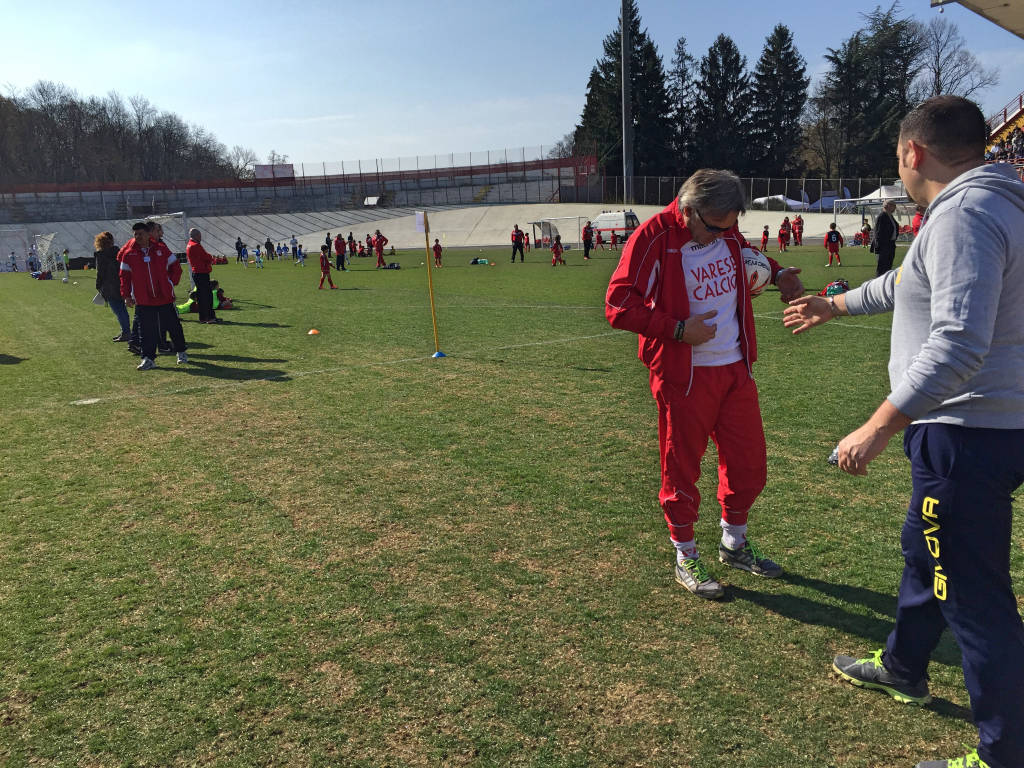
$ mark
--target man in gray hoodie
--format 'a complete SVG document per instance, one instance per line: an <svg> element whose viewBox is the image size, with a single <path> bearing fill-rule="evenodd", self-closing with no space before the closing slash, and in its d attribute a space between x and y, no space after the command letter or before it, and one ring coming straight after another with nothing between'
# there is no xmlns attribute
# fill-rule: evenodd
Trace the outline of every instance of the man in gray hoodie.
<svg viewBox="0 0 1024 768"><path fill-rule="evenodd" d="M797 298L784 312L784 324L796 334L839 316L893 311L890 362L891 393L866 423L841 441L837 450L840 469L861 476L894 435L904 429L904 450L911 463L913 491L902 533L904 564L895 626L885 647L864 658L836 656L833 669L854 685L882 690L905 704L930 702L926 672L929 658L947 625L961 648L964 676L979 737L978 747L963 758L918 763L918 768L958 768L962 766L1024 767L1024 631L1009 572L1013 493L1024 481L1024 186L1010 164L983 165L987 128L977 105L961 97L939 96L922 103L904 118L897 147L900 175L911 198L927 207L924 225L900 267L841 296Z"/></svg>

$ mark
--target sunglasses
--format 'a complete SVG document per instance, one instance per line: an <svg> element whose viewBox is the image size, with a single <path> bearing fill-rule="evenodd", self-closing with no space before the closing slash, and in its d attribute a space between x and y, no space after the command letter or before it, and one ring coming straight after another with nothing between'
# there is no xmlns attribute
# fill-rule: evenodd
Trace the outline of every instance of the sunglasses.
<svg viewBox="0 0 1024 768"><path fill-rule="evenodd" d="M694 212L702 224L708 231L710 233L720 234L728 231L733 227L720 227L711 225L706 222L697 208L693 208Z"/></svg>

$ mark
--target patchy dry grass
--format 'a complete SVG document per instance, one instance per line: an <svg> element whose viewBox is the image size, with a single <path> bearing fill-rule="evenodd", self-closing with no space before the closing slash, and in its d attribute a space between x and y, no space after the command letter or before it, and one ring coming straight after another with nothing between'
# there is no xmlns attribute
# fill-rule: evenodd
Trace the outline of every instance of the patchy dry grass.
<svg viewBox="0 0 1024 768"><path fill-rule="evenodd" d="M436 281L444 360L435 360L420 255L409 254L403 271L386 274L361 266L340 278L347 291L316 292L310 273L271 263L262 274L221 267L218 276L243 307L218 328L185 321L193 364L138 374L123 347L111 343L113 316L87 304L92 292L0 274L0 341L14 363L1 365L0 528L0 764L16 766L715 766L890 766L957 751L973 737L954 644L943 641L931 669L937 705L914 711L840 683L827 674L832 654L878 648L890 627L900 566L898 534L910 481L898 445L891 446L864 480L832 473L823 461L838 438L861 421L886 393L887 317L793 339L781 328L776 294L757 299L761 361L757 368L769 448L770 480L751 521L760 542L788 568L785 578L771 582L714 568L729 584L729 600L700 604L674 585L667 536L657 503L656 416L632 336L610 332L599 310L612 260L553 273L541 263L481 269L458 265L454 255ZM717 539L716 516L709 505L697 533L706 549ZM848 256L854 283L872 272L865 254ZM713 500L714 450L706 458L701 493ZM809 287L827 277L815 261L804 271ZM1024 560L1019 533L1014 540L1014 573Z"/></svg>

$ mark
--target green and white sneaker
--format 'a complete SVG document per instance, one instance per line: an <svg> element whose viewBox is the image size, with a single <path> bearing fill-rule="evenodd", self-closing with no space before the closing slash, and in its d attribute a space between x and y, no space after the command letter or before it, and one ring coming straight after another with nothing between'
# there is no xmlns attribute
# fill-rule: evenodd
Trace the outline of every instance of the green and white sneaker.
<svg viewBox="0 0 1024 768"><path fill-rule="evenodd" d="M701 560L697 558L685 558L681 564L677 563L675 567L675 580L689 591L699 597L707 599L720 599L724 594L724 590L721 584L712 578Z"/></svg>
<svg viewBox="0 0 1024 768"><path fill-rule="evenodd" d="M989 768L988 764L979 757L977 749L973 749L963 757L946 760L932 761L924 761L917 764L916 768Z"/></svg>
<svg viewBox="0 0 1024 768"><path fill-rule="evenodd" d="M845 680L856 686L883 691L901 703L924 705L931 701L926 678L914 684L889 672L882 663L883 649L877 649L870 657L858 659L843 655L836 656L833 663L833 671ZM946 764L940 761L936 766Z"/></svg>
<svg viewBox="0 0 1024 768"><path fill-rule="evenodd" d="M766 578L775 578L781 575L783 571L782 567L765 556L756 545L747 539L741 548L733 550L720 543L719 548L719 558L720 562L735 568L747 571Z"/></svg>

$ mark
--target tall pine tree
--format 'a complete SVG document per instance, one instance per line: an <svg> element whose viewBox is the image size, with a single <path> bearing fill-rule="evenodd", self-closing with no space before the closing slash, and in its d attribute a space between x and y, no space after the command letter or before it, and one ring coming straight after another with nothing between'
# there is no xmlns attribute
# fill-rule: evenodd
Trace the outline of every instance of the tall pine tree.
<svg viewBox="0 0 1024 768"><path fill-rule="evenodd" d="M783 176L798 169L800 164L798 155L802 139L800 118L806 101L809 79L806 75L806 63L794 45L792 35L786 26L778 24L767 38L761 56L753 73L753 99L751 107L751 137L759 174L769 176Z"/></svg>
<svg viewBox="0 0 1024 768"><path fill-rule="evenodd" d="M686 176L696 168L693 163L695 126L693 117L694 71L697 60L689 53L685 37L680 37L676 44L674 54L668 74L668 84L667 89L670 102L673 146L672 171Z"/></svg>
<svg viewBox="0 0 1024 768"><path fill-rule="evenodd" d="M664 172L671 156L672 140L668 98L662 61L646 30L641 30L639 15L635 0L629 0L626 10L630 33L630 78L634 144L634 166L636 175L649 175ZM595 153L602 168L610 175L622 175L621 72L621 15L620 24L603 42L604 55L593 68L588 82L586 99L580 122L575 131L575 145L578 151Z"/></svg>
<svg viewBox="0 0 1024 768"><path fill-rule="evenodd" d="M726 169L743 174L752 173L755 153L751 144L750 102L752 97L749 75L746 70L746 61L731 38L721 33L701 60L699 68L700 77L695 85L694 118L697 129L695 135L695 160L698 166Z"/></svg>

